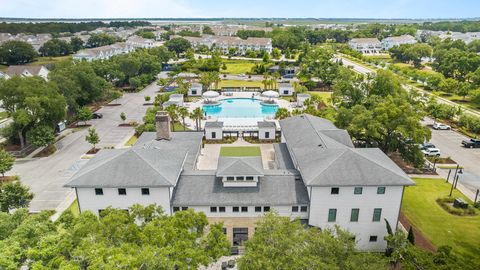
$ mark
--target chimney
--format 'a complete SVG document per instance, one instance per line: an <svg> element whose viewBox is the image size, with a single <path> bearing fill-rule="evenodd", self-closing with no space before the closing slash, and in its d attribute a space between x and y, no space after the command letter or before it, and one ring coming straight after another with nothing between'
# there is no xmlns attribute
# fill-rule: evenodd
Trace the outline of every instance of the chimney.
<svg viewBox="0 0 480 270"><path fill-rule="evenodd" d="M156 129L156 140L170 140L171 138L171 132L170 128L171 128L170 122L170 118L167 112L165 111L158 111L155 117Z"/></svg>

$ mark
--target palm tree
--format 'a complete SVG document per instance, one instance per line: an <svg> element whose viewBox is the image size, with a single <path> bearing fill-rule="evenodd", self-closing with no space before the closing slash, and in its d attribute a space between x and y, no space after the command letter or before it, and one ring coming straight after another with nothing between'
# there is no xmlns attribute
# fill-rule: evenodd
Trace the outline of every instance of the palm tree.
<svg viewBox="0 0 480 270"><path fill-rule="evenodd" d="M269 86L271 82L270 77L271 76L267 73L264 73L264 74L262 82L263 85L265 90L268 89Z"/></svg>
<svg viewBox="0 0 480 270"><path fill-rule="evenodd" d="M280 120L283 119L284 119L290 116L290 115L289 111L285 108L279 108L276 113L275 116L275 118Z"/></svg>
<svg viewBox="0 0 480 270"><path fill-rule="evenodd" d="M172 122L172 131L175 131L175 122L176 122L178 118L177 109L177 105L174 105L174 104L167 107L166 110L170 117Z"/></svg>
<svg viewBox="0 0 480 270"><path fill-rule="evenodd" d="M279 73L278 72L274 72L272 75L272 85L273 83L272 89L278 89L278 85L277 83L278 81L281 77Z"/></svg>
<svg viewBox="0 0 480 270"><path fill-rule="evenodd" d="M190 115L191 118L194 119L195 119L196 125L197 132L198 131L200 131L201 127L201 120L202 120L204 116L204 112L203 112L202 108L198 107L199 108L195 108Z"/></svg>
<svg viewBox="0 0 480 270"><path fill-rule="evenodd" d="M178 114L182 119L183 126L184 130L186 130L185 119L187 116L188 118L189 113L187 108L183 107L179 107L177 112Z"/></svg>
<svg viewBox="0 0 480 270"><path fill-rule="evenodd" d="M212 72L212 80L215 86L215 90L216 88L218 91L218 86L221 81L220 74L217 72Z"/></svg>

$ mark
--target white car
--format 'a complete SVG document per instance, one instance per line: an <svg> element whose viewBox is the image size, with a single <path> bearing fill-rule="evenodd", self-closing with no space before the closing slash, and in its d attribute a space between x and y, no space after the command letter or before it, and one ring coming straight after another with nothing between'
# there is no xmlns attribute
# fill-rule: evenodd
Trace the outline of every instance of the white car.
<svg viewBox="0 0 480 270"><path fill-rule="evenodd" d="M440 155L440 149L436 148L428 148L421 150L423 154L427 157L439 157Z"/></svg>
<svg viewBox="0 0 480 270"><path fill-rule="evenodd" d="M436 123L433 125L433 129L438 130L450 130L451 128L451 126L441 123Z"/></svg>

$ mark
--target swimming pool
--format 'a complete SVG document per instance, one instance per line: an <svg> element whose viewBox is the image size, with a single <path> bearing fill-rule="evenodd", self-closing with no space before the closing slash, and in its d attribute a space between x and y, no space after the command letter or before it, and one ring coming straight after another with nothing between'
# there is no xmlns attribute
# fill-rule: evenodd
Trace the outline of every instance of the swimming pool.
<svg viewBox="0 0 480 270"><path fill-rule="evenodd" d="M203 109L207 116L222 118L256 118L273 117L278 109L278 105L263 105L261 100L248 98L231 98L229 99L220 100L221 104L215 105L204 105Z"/></svg>

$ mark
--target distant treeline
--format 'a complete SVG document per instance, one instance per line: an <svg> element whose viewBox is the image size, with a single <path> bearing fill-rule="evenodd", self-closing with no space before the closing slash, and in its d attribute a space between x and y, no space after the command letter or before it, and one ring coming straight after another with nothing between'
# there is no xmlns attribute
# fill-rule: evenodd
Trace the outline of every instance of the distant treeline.
<svg viewBox="0 0 480 270"><path fill-rule="evenodd" d="M85 31L91 31L101 27L129 27L144 26L151 25L151 23L144 21L115 21L108 23L99 21L95 22L67 23L52 22L38 23L8 23L4 22L0 23L0 33L12 33L10 34L27 33L32 34L47 33L56 34L66 32L73 33Z"/></svg>
<svg viewBox="0 0 480 270"><path fill-rule="evenodd" d="M431 23L427 22L422 24L419 28L420 29L424 29L437 31L441 31L464 32L476 32L480 31L480 21L442 21L444 22L439 22Z"/></svg>

